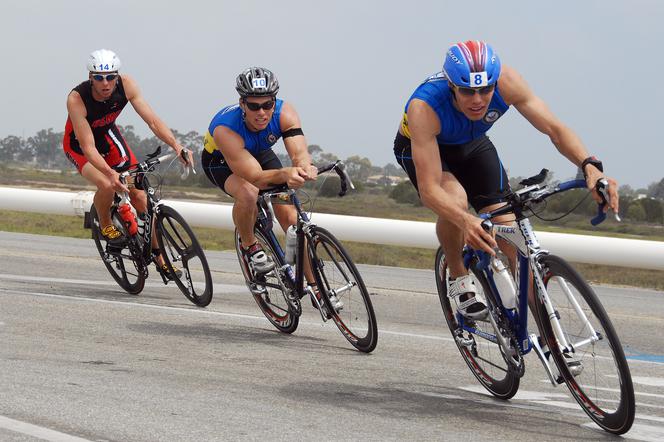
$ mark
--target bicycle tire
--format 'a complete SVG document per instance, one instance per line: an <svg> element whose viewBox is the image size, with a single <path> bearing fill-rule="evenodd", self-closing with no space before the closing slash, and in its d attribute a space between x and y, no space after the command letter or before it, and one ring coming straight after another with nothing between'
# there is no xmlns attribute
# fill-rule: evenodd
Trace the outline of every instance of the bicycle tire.
<svg viewBox="0 0 664 442"><path fill-rule="evenodd" d="M265 252L276 264L275 269L263 275L255 276L245 260L241 250L240 238L236 228L235 233L235 247L239 263L247 286L260 309L271 324L281 332L291 334L297 329L299 322L299 315L293 308L287 298L288 294L283 291L280 270L284 263L281 255L274 250L272 244L257 227L254 232L256 238L263 248Z"/></svg>
<svg viewBox="0 0 664 442"><path fill-rule="evenodd" d="M576 295L574 298L583 311L595 331L599 333L600 339L586 347L582 345L573 346L572 359L581 363L581 372L574 375L568 366L569 358L566 358L560 347L544 305L538 297L536 317L547 346L562 378L568 387L573 397L590 418L603 429L614 434L623 434L631 428L635 414L635 400L631 374L621 344L609 317L594 291L577 271L562 258L552 255L544 255L538 261L541 268L542 278L566 339L571 343L580 343L590 333L587 325L579 324L578 316L574 307L570 301L570 295ZM604 370L610 373L606 376Z"/></svg>
<svg viewBox="0 0 664 442"><path fill-rule="evenodd" d="M514 396L519 389L520 377L513 367L507 360L499 345L468 331L461 329L458 324L456 308L451 305L447 293L447 265L443 251L439 247L435 260L435 275L438 294L446 322L459 351L471 372L484 388L498 398L506 400ZM488 290L489 285L483 274L474 274L471 269L470 274L475 280L477 289L482 291L481 296ZM476 321L476 326L479 331L489 334L496 334L489 322Z"/></svg>
<svg viewBox="0 0 664 442"><path fill-rule="evenodd" d="M378 340L377 323L370 296L360 274L350 256L342 245L333 234L323 228L316 226L311 235L311 239L308 243L313 272L318 287L322 294L328 294L322 297L332 319L348 342L361 352L369 353L375 349ZM343 308L337 312L332 306L328 295L332 290L343 304Z"/></svg>
<svg viewBox="0 0 664 442"><path fill-rule="evenodd" d="M210 304L213 296L213 283L208 263L204 252L191 228L181 215L172 207L161 205L157 215L156 226L158 243L165 261L169 267L182 267L182 276L171 275L177 286L187 299L199 307L204 307Z"/></svg>
<svg viewBox="0 0 664 442"><path fill-rule="evenodd" d="M129 235L126 228L115 207L111 208L111 219L116 228L122 232L129 241L123 248L110 251L107 247L107 242L101 233L98 216L96 209L93 205L90 211L90 215L92 236L103 262L108 271L120 287L130 294L137 295L143 290L145 284L146 274L146 269L141 259L134 258L141 254L131 250L136 248L135 239ZM126 264L131 263L131 268Z"/></svg>

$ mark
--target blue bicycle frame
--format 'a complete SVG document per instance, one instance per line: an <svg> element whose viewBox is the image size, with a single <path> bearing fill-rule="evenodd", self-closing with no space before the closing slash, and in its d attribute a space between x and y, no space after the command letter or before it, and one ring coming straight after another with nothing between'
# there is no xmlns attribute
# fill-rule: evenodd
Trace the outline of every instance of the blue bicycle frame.
<svg viewBox="0 0 664 442"><path fill-rule="evenodd" d="M516 217L516 225L493 225L496 236L502 239L516 248L518 256L517 274L518 298L518 309L508 309L504 306L494 279L494 273L490 264L492 257L488 253L466 246L463 252L464 266L477 274L482 273L488 282L492 293L486 295L491 298L489 309L498 309L507 320L516 340L521 354L525 355L538 345L533 335L528 335L528 295L530 284L531 269L536 269L537 258L549 252L541 248L529 220L523 213L524 209L519 198L520 195L529 194L529 201L537 201L554 194L577 188L586 188L585 180L572 180L560 184L553 188L546 188L539 190L539 186L529 186L514 193L514 201L508 201L507 205L479 216L487 221L499 215L513 213ZM477 328L472 321L467 320L457 311L457 322L462 329L466 331L498 344L500 338L495 334L488 333ZM539 296L546 298L546 289L538 272L533 272L535 283L538 287ZM597 216L590 221L594 225L600 223L606 216L601 205ZM543 299L544 304L550 304L548 299ZM542 354L538 346L538 354Z"/></svg>

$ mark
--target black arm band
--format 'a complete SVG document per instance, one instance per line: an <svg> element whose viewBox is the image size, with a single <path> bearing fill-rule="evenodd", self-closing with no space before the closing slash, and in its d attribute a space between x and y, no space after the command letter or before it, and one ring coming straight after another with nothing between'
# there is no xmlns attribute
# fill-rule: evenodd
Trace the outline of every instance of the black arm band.
<svg viewBox="0 0 664 442"><path fill-rule="evenodd" d="M304 135L302 129L300 128L292 128L282 133L282 138L286 138L300 135Z"/></svg>
<svg viewBox="0 0 664 442"><path fill-rule="evenodd" d="M583 161L581 165L581 169L585 178L587 175L584 167L590 164L597 168L599 171L604 172L602 162L595 157L594 156L590 156Z"/></svg>

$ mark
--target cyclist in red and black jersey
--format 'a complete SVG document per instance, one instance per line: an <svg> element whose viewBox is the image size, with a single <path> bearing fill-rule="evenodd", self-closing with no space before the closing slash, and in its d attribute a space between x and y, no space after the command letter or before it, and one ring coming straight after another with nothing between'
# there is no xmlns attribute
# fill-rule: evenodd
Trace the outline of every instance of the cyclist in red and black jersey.
<svg viewBox="0 0 664 442"><path fill-rule="evenodd" d="M121 63L114 51L102 49L91 53L87 63L89 78L74 88L69 94L67 100L68 117L65 130L63 145L65 154L85 179L97 187L94 202L99 218L102 235L113 244L122 244L124 240L122 233L113 226L110 215L110 210L115 192L129 192L132 204L140 214L145 212L147 201L144 193L136 189L127 189L119 180L119 171L137 163L133 153L115 124L115 121L128 101L158 138L175 150L184 164L192 164L192 153L186 150L177 142L173 133L155 113L143 97L135 81L125 74L119 75Z"/></svg>

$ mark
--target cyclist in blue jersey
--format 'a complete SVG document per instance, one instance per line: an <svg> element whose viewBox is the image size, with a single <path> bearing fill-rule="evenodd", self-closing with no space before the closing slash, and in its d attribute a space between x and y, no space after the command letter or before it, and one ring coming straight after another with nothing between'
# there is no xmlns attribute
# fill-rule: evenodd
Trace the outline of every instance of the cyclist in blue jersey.
<svg viewBox="0 0 664 442"><path fill-rule="evenodd" d="M280 85L271 70L259 67L245 69L236 79L236 89L240 96L239 103L222 108L214 117L205 136L202 164L207 177L223 191L235 199L232 214L241 240L243 252L250 266L258 273L269 272L275 265L267 256L255 238L253 229L257 214L257 199L259 189L283 183L292 188L300 188L306 181L316 179L317 169L312 164L298 114L292 105L276 98ZM289 205L274 205L275 214L281 226L286 230L288 226L296 224L297 217L294 207ZM271 148L281 137L292 162L293 167L284 167Z"/></svg>
<svg viewBox="0 0 664 442"><path fill-rule="evenodd" d="M555 117L544 102L532 92L521 76L512 68L501 65L500 59L491 46L481 41L467 41L451 46L446 54L442 71L426 79L415 91L407 102L394 145L395 156L417 190L423 203L438 215L436 232L447 259L450 273L448 294L455 300L459 312L470 319L483 319L487 313L486 305L475 297L477 291L463 264L460 251L465 244L492 254L498 245L492 235L481 228L481 219L468 212L468 203L479 213L492 210L503 205L501 196L509 189L508 178L494 146L485 133L512 105L537 129L548 136L558 151L583 171L588 186L597 202L602 201L595 189L596 182L604 177L602 163L588 153L578 136ZM609 177L610 209L618 211L617 183ZM508 216L494 221L505 223L514 220ZM514 255L505 244L499 244L509 256Z"/></svg>

